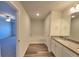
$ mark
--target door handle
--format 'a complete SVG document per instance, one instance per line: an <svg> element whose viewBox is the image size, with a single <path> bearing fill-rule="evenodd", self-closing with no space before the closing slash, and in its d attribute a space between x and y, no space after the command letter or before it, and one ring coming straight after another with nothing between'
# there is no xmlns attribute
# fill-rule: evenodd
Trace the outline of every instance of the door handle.
<svg viewBox="0 0 79 59"><path fill-rule="evenodd" d="M20 40L17 41L20 42Z"/></svg>

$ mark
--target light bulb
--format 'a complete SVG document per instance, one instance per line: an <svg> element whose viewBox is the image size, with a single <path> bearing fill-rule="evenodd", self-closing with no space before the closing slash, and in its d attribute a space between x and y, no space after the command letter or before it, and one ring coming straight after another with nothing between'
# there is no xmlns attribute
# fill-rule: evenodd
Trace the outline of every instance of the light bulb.
<svg viewBox="0 0 79 59"><path fill-rule="evenodd" d="M73 18L76 16L71 16Z"/></svg>
<svg viewBox="0 0 79 59"><path fill-rule="evenodd" d="M36 16L39 16L39 13L36 13Z"/></svg>

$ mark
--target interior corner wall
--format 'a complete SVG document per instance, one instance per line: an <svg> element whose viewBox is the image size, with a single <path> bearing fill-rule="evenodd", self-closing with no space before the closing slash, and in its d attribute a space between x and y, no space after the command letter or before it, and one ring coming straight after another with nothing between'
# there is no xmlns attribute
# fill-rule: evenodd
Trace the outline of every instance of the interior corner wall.
<svg viewBox="0 0 79 59"><path fill-rule="evenodd" d="M5 21L5 18L1 17L0 18L0 40L6 39L7 38L11 36L11 23Z"/></svg>
<svg viewBox="0 0 79 59"><path fill-rule="evenodd" d="M43 21L41 20L36 19L32 19L31 22L31 29L32 35L30 41L31 44L35 44L36 42L36 44L40 43L44 43L43 32Z"/></svg>
<svg viewBox="0 0 79 59"><path fill-rule="evenodd" d="M35 36L42 36L43 34L43 22L44 21L40 20L36 19L38 20L32 20L32 34L33 38Z"/></svg>
<svg viewBox="0 0 79 59"><path fill-rule="evenodd" d="M14 21L15 22L11 22L11 26L12 30L11 29L12 35L12 36L16 36L16 22Z"/></svg>
<svg viewBox="0 0 79 59"><path fill-rule="evenodd" d="M30 31L31 33L30 28L31 28L30 25L31 27L30 19L27 13L24 9L20 2L16 1L12 1L8 2L11 3L17 10L17 17L18 15L17 20L17 42L16 46L17 44L16 51L16 56L23 57L29 45L29 39L31 34ZM19 39L20 42L18 42Z"/></svg>
<svg viewBox="0 0 79 59"><path fill-rule="evenodd" d="M44 33L45 43L47 46L49 51L51 51L50 47L51 48L50 46L51 44L50 33L50 22L51 18L50 20L50 14L45 18L44 23Z"/></svg>

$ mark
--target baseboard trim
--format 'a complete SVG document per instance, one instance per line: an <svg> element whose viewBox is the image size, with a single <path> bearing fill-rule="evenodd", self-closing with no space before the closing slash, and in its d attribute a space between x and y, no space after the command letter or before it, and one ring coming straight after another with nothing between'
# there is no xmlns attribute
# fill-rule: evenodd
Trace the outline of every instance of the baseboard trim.
<svg viewBox="0 0 79 59"><path fill-rule="evenodd" d="M30 44L29 44L25 52L23 57L25 57L25 55L27 52L27 50Z"/></svg>

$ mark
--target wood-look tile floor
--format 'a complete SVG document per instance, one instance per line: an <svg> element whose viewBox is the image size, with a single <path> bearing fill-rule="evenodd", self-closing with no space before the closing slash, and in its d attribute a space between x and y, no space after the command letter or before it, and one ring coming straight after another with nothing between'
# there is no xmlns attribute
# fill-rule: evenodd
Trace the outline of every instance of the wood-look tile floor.
<svg viewBox="0 0 79 59"><path fill-rule="evenodd" d="M46 45L42 44L30 44L30 45L27 50L25 54L25 57L53 57L54 55L48 51L48 49Z"/></svg>

